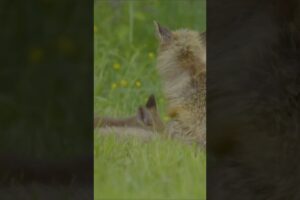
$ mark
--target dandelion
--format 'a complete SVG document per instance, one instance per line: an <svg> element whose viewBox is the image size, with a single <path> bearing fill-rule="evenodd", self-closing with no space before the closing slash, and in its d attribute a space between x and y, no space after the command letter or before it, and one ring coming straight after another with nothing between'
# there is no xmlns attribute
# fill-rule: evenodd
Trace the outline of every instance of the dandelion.
<svg viewBox="0 0 300 200"><path fill-rule="evenodd" d="M149 52L148 55L149 58L152 59L154 58L154 53L153 52Z"/></svg>
<svg viewBox="0 0 300 200"><path fill-rule="evenodd" d="M125 80L121 80L120 83L121 87L127 87L128 86L128 82Z"/></svg>
<svg viewBox="0 0 300 200"><path fill-rule="evenodd" d="M141 87L141 83L138 79L135 83L135 85L138 89L139 88Z"/></svg>
<svg viewBox="0 0 300 200"><path fill-rule="evenodd" d="M113 90L117 88L117 84L116 83L112 83L111 88L112 90L113 88Z"/></svg>
<svg viewBox="0 0 300 200"><path fill-rule="evenodd" d="M119 70L121 67L122 66L118 63L114 63L113 66L113 67L115 70Z"/></svg>

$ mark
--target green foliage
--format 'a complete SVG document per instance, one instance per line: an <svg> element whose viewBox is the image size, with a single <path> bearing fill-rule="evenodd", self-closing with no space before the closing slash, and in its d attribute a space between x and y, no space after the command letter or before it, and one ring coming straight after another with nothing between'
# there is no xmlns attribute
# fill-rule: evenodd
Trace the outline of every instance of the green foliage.
<svg viewBox="0 0 300 200"><path fill-rule="evenodd" d="M206 191L206 174L205 170L206 166L205 158L205 154L194 146L183 144L180 142L172 140L163 140L158 138L146 143L143 143L137 140L129 139L119 143L113 136L110 137L96 136L95 151L95 163L94 176L95 184L94 189L95 195L95 199L205 199Z"/></svg>

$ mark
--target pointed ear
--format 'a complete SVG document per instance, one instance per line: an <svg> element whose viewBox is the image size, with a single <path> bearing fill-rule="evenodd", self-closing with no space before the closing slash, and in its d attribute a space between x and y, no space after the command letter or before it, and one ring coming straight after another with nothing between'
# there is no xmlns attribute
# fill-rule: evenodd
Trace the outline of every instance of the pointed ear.
<svg viewBox="0 0 300 200"><path fill-rule="evenodd" d="M172 38L172 33L168 28L161 26L158 22L154 21L154 25L156 30L156 34L159 39L161 43L165 43L169 42Z"/></svg>
<svg viewBox="0 0 300 200"><path fill-rule="evenodd" d="M152 109L156 110L157 108L156 100L154 95L153 94L149 96L146 104L146 108L151 109Z"/></svg>
<svg viewBox="0 0 300 200"><path fill-rule="evenodd" d="M147 111L147 109L141 106L138 109L137 118L138 120L146 125L152 124L150 123L151 121L151 117L149 111Z"/></svg>

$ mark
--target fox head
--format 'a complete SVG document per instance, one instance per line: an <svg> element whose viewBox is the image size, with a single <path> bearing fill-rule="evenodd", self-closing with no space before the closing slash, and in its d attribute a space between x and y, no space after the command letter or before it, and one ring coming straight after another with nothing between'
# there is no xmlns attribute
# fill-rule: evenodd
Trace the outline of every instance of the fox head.
<svg viewBox="0 0 300 200"><path fill-rule="evenodd" d="M203 104L206 90L206 32L202 33L186 29L180 29L175 31L171 31L166 27L161 26L158 22L154 22L157 37L159 41L159 47L157 63L157 68L162 78L164 86L164 92L169 102L169 109L170 117L177 115L177 114L182 106L189 98L190 104L199 104L198 108Z"/></svg>
<svg viewBox="0 0 300 200"><path fill-rule="evenodd" d="M164 124L160 117L157 107L156 100L154 95L150 95L145 105L143 106L139 106L137 110L135 115L127 118L110 118L106 117L94 116L94 128L113 127L130 127L148 129L154 130L158 132L162 132L164 129Z"/></svg>
<svg viewBox="0 0 300 200"><path fill-rule="evenodd" d="M143 127L148 128L154 129L155 130L159 132L164 130L164 124L161 118L157 109L157 107L156 100L154 95L150 95L145 105L138 108L136 116L137 123Z"/></svg>
<svg viewBox="0 0 300 200"><path fill-rule="evenodd" d="M189 73L193 77L197 78L201 73L206 71L206 32L199 33L199 32L186 29L182 29L174 31L171 31L166 27L161 26L160 24L154 21L156 31L156 35L160 43L158 62L160 66L159 65L159 69L162 75L167 77L176 77L180 74L185 73ZM169 65L171 67L165 67Z"/></svg>

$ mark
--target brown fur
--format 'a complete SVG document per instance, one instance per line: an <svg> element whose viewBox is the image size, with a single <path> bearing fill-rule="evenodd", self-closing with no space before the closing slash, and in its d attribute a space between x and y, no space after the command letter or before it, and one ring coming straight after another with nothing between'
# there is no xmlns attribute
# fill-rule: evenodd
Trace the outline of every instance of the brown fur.
<svg viewBox="0 0 300 200"><path fill-rule="evenodd" d="M160 117L159 113L157 109L156 101L154 95L150 95L148 99L146 104L144 106L140 106L137 111L136 115L126 118L115 118L103 117L95 116L94 121L94 128L100 128L99 133L103 135L108 135L112 134L121 135L127 135L147 137L153 135L155 133L159 133L163 132L164 128L164 124Z"/></svg>
<svg viewBox="0 0 300 200"><path fill-rule="evenodd" d="M159 39L160 43L159 53L157 66L164 83L164 92L168 100L168 111L169 115L172 119L168 126L168 133L174 136L182 136L189 139L195 140L205 145L206 135L206 54L206 50L205 33L183 29L171 32L168 28L160 26L158 23L155 23L157 35Z"/></svg>

